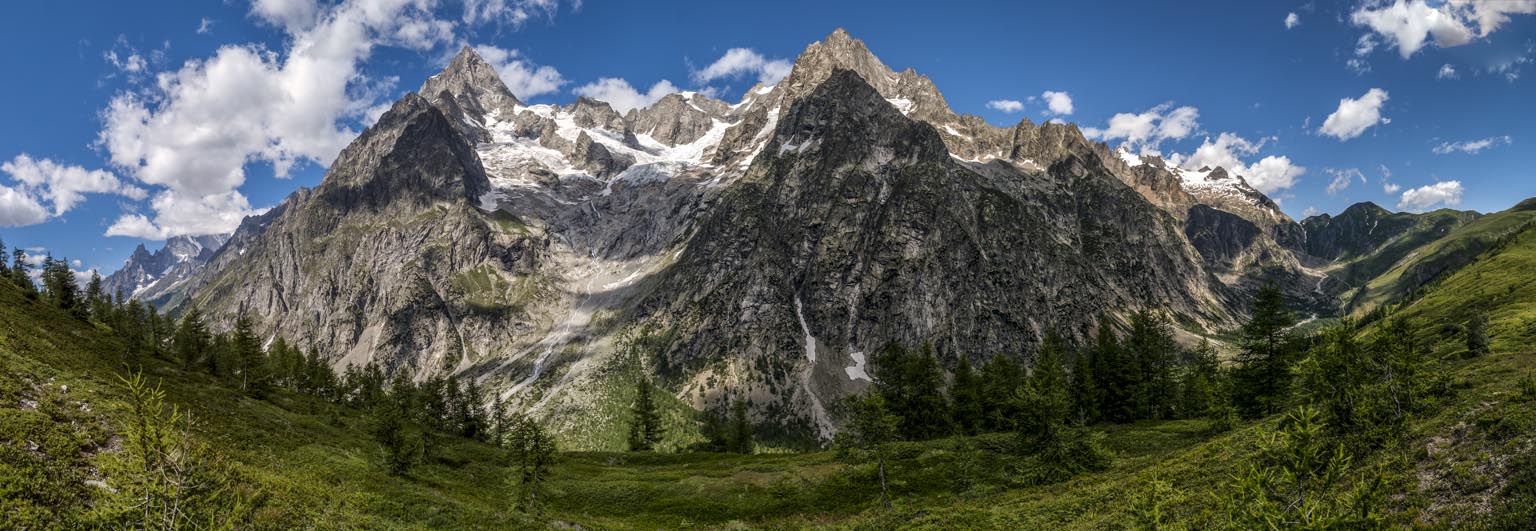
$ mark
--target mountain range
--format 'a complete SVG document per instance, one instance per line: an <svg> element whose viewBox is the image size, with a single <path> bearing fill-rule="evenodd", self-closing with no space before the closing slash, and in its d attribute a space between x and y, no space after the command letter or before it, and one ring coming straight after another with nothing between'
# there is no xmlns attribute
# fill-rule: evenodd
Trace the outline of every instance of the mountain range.
<svg viewBox="0 0 1536 531"><path fill-rule="evenodd" d="M1291 304L1319 317L1365 314L1469 263L1475 254L1536 219L1529 206L1489 215L1467 212L1394 213L1370 203L1296 222L1242 177L1224 168L1190 168L1089 140L1075 124L1021 122L1004 128L952 111L933 82L913 70L894 71L842 29L806 48L782 82L752 87L736 104L685 91L625 113L585 96L568 105L528 105L506 88L492 67L466 46L444 69L398 101L336 158L318 187L300 190L227 236L174 239L152 256L141 247L107 285L176 312L195 305L226 328L242 313L256 318L266 338L280 336L323 354L337 367L377 362L390 374L419 378L446 373L472 377L517 407L551 423L568 449L609 447L623 407L611 399L618 384L644 372L682 403L701 409L726 394L750 398L752 420L802 440L827 441L841 424L830 405L868 385L871 354L889 343L931 344L945 366L1003 356L1032 357L1047 333L1085 342L1104 319L1117 327L1136 310L1165 311L1188 342L1233 328L1246 316L1254 289L1268 282L1281 287Z"/></svg>

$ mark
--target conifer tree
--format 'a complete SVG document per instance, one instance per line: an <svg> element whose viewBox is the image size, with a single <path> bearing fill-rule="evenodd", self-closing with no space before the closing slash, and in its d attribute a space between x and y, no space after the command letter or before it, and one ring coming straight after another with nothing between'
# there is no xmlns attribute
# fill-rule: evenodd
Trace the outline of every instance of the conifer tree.
<svg viewBox="0 0 1536 531"><path fill-rule="evenodd" d="M243 313L237 318L230 346L233 355L231 360L235 363L233 374L237 379L241 390L258 397L263 395L269 382L265 356L259 340L255 334L253 321Z"/></svg>
<svg viewBox="0 0 1536 531"><path fill-rule="evenodd" d="M653 387L648 379L642 377L637 381L636 398L631 409L631 420L628 441L630 451L652 451L657 443L661 440L662 434L661 420L653 395Z"/></svg>
<svg viewBox="0 0 1536 531"><path fill-rule="evenodd" d="M972 435L979 433L983 428L982 382L973 369L968 359L962 356L954 372L949 394L953 410L952 415L956 428L963 434Z"/></svg>
<svg viewBox="0 0 1536 531"><path fill-rule="evenodd" d="M1422 408L1425 396L1429 394L1430 379L1426 373L1427 362L1424 347L1414 334L1415 326L1408 318L1394 317L1385 322L1371 342L1370 349L1379 388L1369 396L1373 402L1368 406L1372 413L1372 424L1376 431L1372 436L1378 440L1398 434L1406 423L1408 416Z"/></svg>
<svg viewBox="0 0 1536 531"><path fill-rule="evenodd" d="M733 401L731 408L731 415L729 424L730 434L731 451L743 454L752 454L754 450L754 435L753 428L748 415L748 400L744 397Z"/></svg>
<svg viewBox="0 0 1536 531"><path fill-rule="evenodd" d="M845 403L848 419L842 432L838 433L838 443L841 447L858 449L873 456L876 461L882 500L888 511L891 507L887 477L887 461L889 457L889 444L897 440L899 427L902 419L887 408L885 399L879 392L869 392L860 396L849 397Z"/></svg>
<svg viewBox="0 0 1536 531"><path fill-rule="evenodd" d="M1017 397L1022 391L1025 381L1021 365L1012 355L1000 354L994 356L983 365L980 376L981 384L980 402L982 415L981 422L983 431L1000 432L1015 430L1021 414L1020 403Z"/></svg>
<svg viewBox="0 0 1536 531"><path fill-rule="evenodd" d="M184 368L190 369L209 351L211 339L210 334L196 305L189 307L183 316L174 339L174 345L177 357L182 363Z"/></svg>
<svg viewBox="0 0 1536 531"><path fill-rule="evenodd" d="M36 286L33 282L30 275L30 265L27 261L25 250L16 247L13 251L14 261L9 271L11 282L28 294L37 294Z"/></svg>
<svg viewBox="0 0 1536 531"><path fill-rule="evenodd" d="M701 431L706 439L706 446L709 451L722 452L733 451L734 447L731 443L731 435L728 425L728 413L730 400L727 396L705 408L702 414L703 420Z"/></svg>
<svg viewBox="0 0 1536 531"><path fill-rule="evenodd" d="M1490 351L1490 344L1488 332L1488 317L1486 313L1479 311L1470 318L1466 326L1466 346L1469 355L1474 356L1487 355Z"/></svg>
<svg viewBox="0 0 1536 531"><path fill-rule="evenodd" d="M1379 473L1353 481L1355 487L1346 493L1337 493L1337 489L1348 482L1350 459L1341 446L1331 443L1325 435L1321 415L1314 409L1304 406L1290 414L1280 429L1261 440L1260 461L1226 490L1227 529L1385 529L1381 513L1383 480Z"/></svg>
<svg viewBox="0 0 1536 531"><path fill-rule="evenodd" d="M124 306L119 322L116 327L120 337L127 343L132 355L144 352L148 343L146 325L147 318L145 308L137 299L129 299Z"/></svg>
<svg viewBox="0 0 1536 531"><path fill-rule="evenodd" d="M913 353L894 343L886 347L876 359L874 365L874 390L882 396L891 412L902 419L900 431L904 436L912 440L924 440L952 433L952 426L949 416L950 408L943 394L943 374L930 344L925 344L919 352Z"/></svg>
<svg viewBox="0 0 1536 531"><path fill-rule="evenodd" d="M531 513L536 510L545 483L552 472L552 467L556 454L556 447L552 438L533 419L523 418L517 421L509 437L509 450L517 467L516 481L517 495L516 507L522 511Z"/></svg>
<svg viewBox="0 0 1536 531"><path fill-rule="evenodd" d="M461 434L466 438L477 439L484 437L487 430L487 422L483 392L479 386L473 379L469 379L468 383L464 385L462 392L459 426Z"/></svg>
<svg viewBox="0 0 1536 531"><path fill-rule="evenodd" d="M1116 422L1125 422L1135 418L1135 406L1134 397L1136 384L1132 370L1133 366L1114 329L1112 321L1107 317L1101 317L1095 337L1092 358L1095 378L1101 390L1099 394L1100 413L1104 419Z"/></svg>
<svg viewBox="0 0 1536 531"><path fill-rule="evenodd" d="M1173 375L1177 346L1170 330L1168 321L1162 314L1141 310L1131 314L1131 332L1127 338L1125 346L1132 360L1133 384L1134 419L1157 419L1170 417L1172 413L1173 399L1177 392Z"/></svg>
<svg viewBox="0 0 1536 531"><path fill-rule="evenodd" d="M78 318L86 319L88 310L82 302L78 285L73 272L66 260L58 259L48 256L44 260L42 277L45 297L53 304Z"/></svg>
<svg viewBox="0 0 1536 531"><path fill-rule="evenodd" d="M388 393L373 409L371 415L373 419L372 434L383 451L386 468L390 474L404 476L416 462L420 449L408 435L407 429L412 391L410 381L405 378L396 378Z"/></svg>
<svg viewBox="0 0 1536 531"><path fill-rule="evenodd" d="M105 323L110 313L110 300L104 291L101 277L97 271L92 269L90 279L84 292L84 302L91 318L99 322Z"/></svg>
<svg viewBox="0 0 1536 531"><path fill-rule="evenodd" d="M1021 435L1030 440L1050 437L1063 428L1072 407L1067 387L1067 379L1062 360L1069 353L1065 342L1056 332L1050 332L1046 337L1029 376L1026 416L1021 426Z"/></svg>
<svg viewBox="0 0 1536 531"><path fill-rule="evenodd" d="M496 393L493 397L490 414L490 427L489 442L494 446L502 447L508 444L508 436L514 426L507 410L507 405L500 395Z"/></svg>
<svg viewBox="0 0 1536 531"><path fill-rule="evenodd" d="M1078 424L1083 425L1091 424L1098 421L1100 417L1099 407L1101 391L1094 372L1093 350L1080 350L1074 358L1070 378L1070 390L1073 421Z"/></svg>
<svg viewBox="0 0 1536 531"><path fill-rule="evenodd" d="M1242 328L1242 350L1238 359L1239 364L1233 373L1234 382L1233 403L1245 416L1256 417L1279 412L1285 404L1290 384L1290 372L1295 356L1295 342L1289 332L1296 320L1286 305L1279 289L1272 284L1266 284L1257 292L1251 318Z"/></svg>
<svg viewBox="0 0 1536 531"><path fill-rule="evenodd" d="M1189 354L1190 360L1183 377L1181 410L1185 418L1200 418L1212 416L1225 405L1225 393L1220 364L1215 350L1209 340L1204 340Z"/></svg>

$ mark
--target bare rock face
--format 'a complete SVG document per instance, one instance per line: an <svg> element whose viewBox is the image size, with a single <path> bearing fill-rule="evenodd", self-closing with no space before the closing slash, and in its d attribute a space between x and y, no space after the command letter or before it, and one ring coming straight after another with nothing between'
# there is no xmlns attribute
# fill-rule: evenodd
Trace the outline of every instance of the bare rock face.
<svg viewBox="0 0 1536 531"><path fill-rule="evenodd" d="M510 117L521 103L502 83L494 69L469 47L465 45L442 72L428 79L418 91L420 95L446 111L455 121L454 125L471 138L481 142L487 138L484 126L487 117L493 114L499 114Z"/></svg>
<svg viewBox="0 0 1536 531"><path fill-rule="evenodd" d="M517 343L518 323L536 319L492 289L535 271L543 242L502 226L495 217L472 206L491 189L474 150L454 123L424 98L409 93L341 153L317 189L297 193L267 215L247 219L230 243L192 283L182 304L196 304L225 326L241 313L259 319L264 334L289 338L331 356L339 365L378 361L393 371L422 375L449 370L478 357L493 355Z"/></svg>
<svg viewBox="0 0 1536 531"><path fill-rule="evenodd" d="M1153 305L1200 318L1220 319L1226 299L1209 289L1195 252L1184 241L1175 220L1150 206L1091 159L1072 155L1043 172L1025 173L1000 164L980 173L952 159L939 133L931 125L907 118L852 70L840 69L792 107L744 178L715 201L674 266L663 271L636 311L648 324L674 331L676 340L659 353L658 370L672 382L707 380L757 367L736 384L758 396L778 397L766 413L781 423L797 419L815 435L826 436L834 422L823 406L865 384L845 370L886 343L932 341L948 362L1031 352L1049 330L1083 339L1102 314Z"/></svg>
<svg viewBox="0 0 1536 531"><path fill-rule="evenodd" d="M569 155L579 168L586 170L596 177L605 178L615 175L634 164L634 158L623 154L616 154L600 143L594 142L589 134L584 131L579 133L577 139L573 145Z"/></svg>
<svg viewBox="0 0 1536 531"><path fill-rule="evenodd" d="M731 108L723 102L694 93L676 93L664 97L651 107L632 110L626 119L637 134L643 134L665 146L674 146L691 143L698 140L711 130L717 120L724 120Z"/></svg>
<svg viewBox="0 0 1536 531"><path fill-rule="evenodd" d="M753 421L810 440L825 440L842 422L827 406L869 382L863 364L886 342L932 342L944 363L1032 354L1049 331L1084 341L1101 319L1119 320L1138 308L1165 309L1192 330L1229 328L1243 316L1247 291L1262 281L1281 281L1293 299L1331 303L1317 267L1378 242L1358 235L1362 222L1322 219L1298 225L1240 177L1218 168L1189 170L1087 140L1074 124L1021 122L1006 128L951 111L933 83L913 70L891 71L859 41L840 30L806 48L787 77L775 85L753 87L734 105L691 93L674 94L622 116L605 102L583 98L566 105L524 105L469 48L415 94L407 95L339 156L318 188L298 191L265 215L248 219L202 269L157 300L173 309L196 303L226 325L242 312L262 319L264 330L328 354L338 366L377 361L394 374L420 378L445 372L475 378L510 404L550 423L568 448L616 448L598 427L623 422L615 388L642 370L676 396L698 407L725 392L749 395Z"/></svg>

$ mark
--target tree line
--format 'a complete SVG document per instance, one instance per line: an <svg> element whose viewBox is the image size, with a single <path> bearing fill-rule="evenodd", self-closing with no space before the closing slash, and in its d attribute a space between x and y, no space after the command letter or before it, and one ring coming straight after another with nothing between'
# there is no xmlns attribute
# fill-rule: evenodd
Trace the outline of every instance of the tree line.
<svg viewBox="0 0 1536 531"><path fill-rule="evenodd" d="M264 344L251 317L239 315L230 330L213 332L206 317L194 304L174 319L123 293L106 294L99 274L92 270L88 283L82 289L67 259L42 258L35 282L32 263L23 249L14 249L10 266L0 260L0 281L11 283L28 297L46 301L82 322L97 323L111 329L125 344L125 363L139 366L148 356L179 364L183 370L207 373L252 398L263 399L276 390L305 394L330 403L362 410L370 417L369 431L383 453L382 465L393 474L406 475L414 465L434 456L444 437L461 437L504 448L511 463L514 505L522 510L532 510L552 469L556 448L553 438L541 425L526 416L510 414L500 397L489 399L475 380L436 375L418 383L404 376L389 377L379 364L351 365L338 374L316 349L302 350L278 335ZM140 423L181 423L181 414L158 406L137 412ZM150 390L135 371L128 388L137 401ZM156 471L142 471L134 477L156 475ZM0 241L0 257L6 252Z"/></svg>
<svg viewBox="0 0 1536 531"><path fill-rule="evenodd" d="M1002 432L1015 432L1014 452L1037 457L1037 481L1056 481L1107 465L1108 454L1098 447L1095 424L1167 419L1207 419L1211 433L1230 430L1238 420L1285 414L1287 419L1260 451L1259 466L1238 478L1226 494L1233 525L1256 525L1266 521L1367 523L1377 517L1357 512L1378 495L1369 475L1352 482L1364 489L1331 497L1328 493L1351 473L1348 456L1384 448L1403 435L1411 418L1424 414L1450 392L1448 378L1438 373L1413 320L1389 315L1369 330L1347 318L1310 335L1297 330L1298 321L1277 287L1265 284L1255 295L1251 315L1231 341L1237 353L1230 363L1223 363L1208 340L1186 349L1175 341L1170 322L1157 312L1134 311L1122 335L1104 318L1094 337L1077 346L1050 332L1032 357L997 355L976 369L963 356L948 376L929 344L912 349L890 344L872 359L872 385L864 394L848 398L843 405L845 424L836 444L863 452L875 462L883 499L887 497L886 466L891 443ZM1463 328L1468 356L1489 353L1487 316L1475 313Z"/></svg>

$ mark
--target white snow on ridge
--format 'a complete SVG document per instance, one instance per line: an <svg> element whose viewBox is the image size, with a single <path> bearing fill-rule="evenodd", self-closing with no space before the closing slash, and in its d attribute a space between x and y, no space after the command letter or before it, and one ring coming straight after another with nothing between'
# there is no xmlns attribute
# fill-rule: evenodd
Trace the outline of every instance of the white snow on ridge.
<svg viewBox="0 0 1536 531"><path fill-rule="evenodd" d="M915 106L914 102L904 97L900 97L896 98L886 98L886 101L896 107L902 114L907 115L912 111Z"/></svg>
<svg viewBox="0 0 1536 531"><path fill-rule="evenodd" d="M943 126L943 130L949 134L966 140L972 140L972 137L959 132L951 126L947 124Z"/></svg>
<svg viewBox="0 0 1536 531"><path fill-rule="evenodd" d="M1145 161L1139 156L1130 152L1126 147L1122 146L1116 149L1116 153L1128 166L1135 167L1145 164Z"/></svg>

